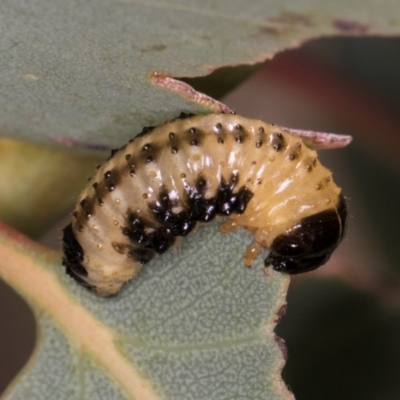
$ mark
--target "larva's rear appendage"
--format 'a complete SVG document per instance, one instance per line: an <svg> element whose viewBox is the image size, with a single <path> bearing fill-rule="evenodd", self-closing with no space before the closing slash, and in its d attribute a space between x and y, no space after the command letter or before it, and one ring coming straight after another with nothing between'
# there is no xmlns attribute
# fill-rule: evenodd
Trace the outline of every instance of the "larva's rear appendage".
<svg viewBox="0 0 400 400"><path fill-rule="evenodd" d="M252 266L255 259L261 251L262 247L259 243L255 242L254 241L247 249L244 255L244 264L247 268Z"/></svg>
<svg viewBox="0 0 400 400"><path fill-rule="evenodd" d="M254 234L254 244L246 251L244 264L250 267L261 249L268 248L270 252L264 263L282 272L297 273L314 269L325 263L343 238L347 214L344 199L331 177L331 173L319 163L316 152L305 146L301 139L276 126L230 114L200 116L185 115L156 127L145 128L141 134L120 149L112 152L110 157L98 170L78 199L71 224L64 229L64 264L69 274L82 284L103 296L115 294L125 282L137 274L141 267L155 256L162 254L174 244L178 236L187 236L199 222L208 222L219 216L229 218L220 230L226 233L241 226Z"/></svg>

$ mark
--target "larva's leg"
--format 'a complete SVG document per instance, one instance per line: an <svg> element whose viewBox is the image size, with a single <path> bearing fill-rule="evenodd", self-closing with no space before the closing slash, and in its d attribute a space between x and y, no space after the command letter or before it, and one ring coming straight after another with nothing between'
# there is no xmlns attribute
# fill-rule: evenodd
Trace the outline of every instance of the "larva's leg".
<svg viewBox="0 0 400 400"><path fill-rule="evenodd" d="M240 226L238 223L233 220L229 219L221 225L219 229L220 232L223 233L228 233L233 231L239 228Z"/></svg>
<svg viewBox="0 0 400 400"><path fill-rule="evenodd" d="M255 259L258 255L262 249L262 246L256 242L253 242L247 249L244 256L244 262L245 266L250 268L252 266Z"/></svg>

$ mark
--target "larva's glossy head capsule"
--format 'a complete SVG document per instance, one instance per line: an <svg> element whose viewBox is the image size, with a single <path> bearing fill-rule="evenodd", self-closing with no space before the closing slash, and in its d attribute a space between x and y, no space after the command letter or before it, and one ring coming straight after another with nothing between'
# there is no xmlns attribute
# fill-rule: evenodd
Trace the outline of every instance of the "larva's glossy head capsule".
<svg viewBox="0 0 400 400"><path fill-rule="evenodd" d="M272 265L274 270L291 274L297 274L313 270L325 264L328 260L343 238L345 230L347 215L346 203L343 196L340 194L336 208L331 208L302 219L299 223L288 229L282 234L275 238L271 246L271 252L265 260L265 266Z"/></svg>

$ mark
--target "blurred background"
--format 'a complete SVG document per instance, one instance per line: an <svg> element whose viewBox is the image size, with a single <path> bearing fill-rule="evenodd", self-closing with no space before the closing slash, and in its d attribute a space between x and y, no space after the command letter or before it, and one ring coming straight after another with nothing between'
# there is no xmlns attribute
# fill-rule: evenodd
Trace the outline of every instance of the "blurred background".
<svg viewBox="0 0 400 400"><path fill-rule="evenodd" d="M276 329L278 335L285 339L289 352L289 358L283 372L284 379L298 400L347 400L400 399L400 393L400 106L400 40L387 38L338 38L313 41L298 49L277 55L273 60L263 65L245 82L221 99L240 114L289 127L349 134L353 135L353 143L346 149L320 152L321 161L333 170L335 179L348 200L350 214L348 232L341 246L326 266L315 272L295 277L289 289L287 313ZM0 394L25 363L34 348L35 324L31 313L23 300L10 288L0 281ZM61 228L67 223L62 221L41 239L43 243L60 248ZM212 84L206 89L205 80L187 80L196 87L215 95L216 84ZM235 69L227 68L215 73L215 82L219 81L218 74L230 75L235 73Z"/></svg>

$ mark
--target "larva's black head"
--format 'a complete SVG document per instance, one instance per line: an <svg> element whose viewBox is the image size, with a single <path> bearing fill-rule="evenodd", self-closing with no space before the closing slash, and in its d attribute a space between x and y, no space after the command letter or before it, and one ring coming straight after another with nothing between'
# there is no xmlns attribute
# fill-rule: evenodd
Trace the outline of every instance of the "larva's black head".
<svg viewBox="0 0 400 400"><path fill-rule="evenodd" d="M275 238L271 246L271 251L265 261L265 266L272 265L274 270L291 274L295 274L309 271L315 269L324 264L328 261L331 255L343 238L344 234L347 216L347 209L344 197L340 194L336 208L332 208L318 213L305 218L281 235Z"/></svg>

